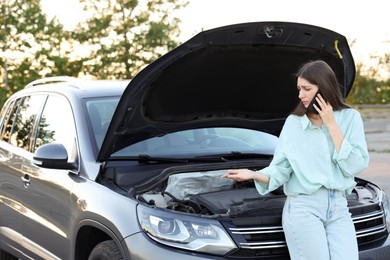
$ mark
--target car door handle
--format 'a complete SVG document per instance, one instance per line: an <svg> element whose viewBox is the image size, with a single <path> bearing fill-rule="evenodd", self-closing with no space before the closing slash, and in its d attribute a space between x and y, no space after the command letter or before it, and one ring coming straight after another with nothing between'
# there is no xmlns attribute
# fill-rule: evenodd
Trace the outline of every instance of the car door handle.
<svg viewBox="0 0 390 260"><path fill-rule="evenodd" d="M23 182L25 188L28 188L30 184L30 179L29 175L25 174L27 175L25 175L22 177L21 178Z"/></svg>

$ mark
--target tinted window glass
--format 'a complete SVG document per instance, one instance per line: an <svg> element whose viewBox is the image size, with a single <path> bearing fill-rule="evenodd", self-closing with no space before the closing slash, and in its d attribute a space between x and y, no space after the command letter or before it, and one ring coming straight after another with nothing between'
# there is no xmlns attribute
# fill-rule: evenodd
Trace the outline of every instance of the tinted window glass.
<svg viewBox="0 0 390 260"><path fill-rule="evenodd" d="M190 157L215 154L244 153L266 154L271 155L273 154L278 138L270 134L253 130L238 128L224 128L206 128L189 130L171 133L161 137L155 137L129 146L113 154L113 157L139 156L172 157Z"/></svg>
<svg viewBox="0 0 390 260"><path fill-rule="evenodd" d="M17 101L13 100L8 107L5 113L4 119L2 123L1 130L1 139L6 142L9 142L10 132L12 128L13 118L15 117L15 113L17 108L17 105L14 104L19 102L19 100Z"/></svg>
<svg viewBox="0 0 390 260"><path fill-rule="evenodd" d="M32 96L28 96L24 98L23 102L20 103L18 107L17 114L14 121L11 134L10 143L14 145L22 148L26 150L29 150L35 120L37 116L41 109L45 96L43 95L34 95Z"/></svg>
<svg viewBox="0 0 390 260"><path fill-rule="evenodd" d="M73 115L72 110L68 101L64 97L58 96L49 96L44 108L38 127L35 145L35 149L42 145L55 142L64 145L68 152L68 155L74 151L76 134Z"/></svg>
<svg viewBox="0 0 390 260"><path fill-rule="evenodd" d="M86 102L86 105L88 113L89 119L97 147L100 148L105 135L118 102L120 97L113 97L111 98L91 99Z"/></svg>
<svg viewBox="0 0 390 260"><path fill-rule="evenodd" d="M4 122L5 119L8 115L10 110L10 106L14 105L13 104L13 102L9 102L11 103L5 104L2 108L0 118L1 121L0 126L0 139L3 137L1 137L3 132L5 123Z"/></svg>

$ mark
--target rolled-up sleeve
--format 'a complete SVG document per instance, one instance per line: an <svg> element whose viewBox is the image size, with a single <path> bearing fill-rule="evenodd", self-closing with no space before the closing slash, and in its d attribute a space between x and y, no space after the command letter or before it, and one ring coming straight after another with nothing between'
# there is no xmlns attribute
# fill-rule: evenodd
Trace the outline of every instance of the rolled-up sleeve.
<svg viewBox="0 0 390 260"><path fill-rule="evenodd" d="M292 169L287 160L288 159L285 159L267 167L259 171L270 177L269 178L269 183L267 184L262 183L255 181L256 188L259 193L263 195L268 193L276 189L286 183L289 179L292 172Z"/></svg>
<svg viewBox="0 0 390 260"><path fill-rule="evenodd" d="M360 114L355 113L352 121L348 130L344 135L344 139L339 152L334 150L332 158L333 162L337 164L344 176L348 177L355 176L361 172L368 167L369 158L364 131L364 126Z"/></svg>
<svg viewBox="0 0 390 260"><path fill-rule="evenodd" d="M259 171L269 177L269 183L267 184L255 181L255 185L258 192L263 195L268 193L276 189L284 184L289 180L290 176L293 171L291 166L284 152L283 145L284 140L285 140L284 136L285 134L283 130L279 138L277 147L276 147L273 159L269 166L264 168Z"/></svg>

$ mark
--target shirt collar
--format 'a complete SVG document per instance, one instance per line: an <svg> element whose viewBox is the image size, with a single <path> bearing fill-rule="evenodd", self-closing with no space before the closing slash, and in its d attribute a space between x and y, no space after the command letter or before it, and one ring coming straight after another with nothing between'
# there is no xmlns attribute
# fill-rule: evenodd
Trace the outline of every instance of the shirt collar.
<svg viewBox="0 0 390 260"><path fill-rule="evenodd" d="M305 113L304 115L300 117L301 125L303 130L304 130L311 125L311 122Z"/></svg>
<svg viewBox="0 0 390 260"><path fill-rule="evenodd" d="M301 126L304 131L307 127L312 126L312 124L310 120L309 119L305 113L304 115L300 117L301 125ZM336 120L337 122L339 117L340 112L338 111L334 111L334 116Z"/></svg>

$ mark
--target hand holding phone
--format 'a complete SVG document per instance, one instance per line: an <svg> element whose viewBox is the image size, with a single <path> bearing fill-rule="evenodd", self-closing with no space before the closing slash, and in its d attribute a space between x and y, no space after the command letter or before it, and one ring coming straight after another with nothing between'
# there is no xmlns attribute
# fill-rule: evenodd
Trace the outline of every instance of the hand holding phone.
<svg viewBox="0 0 390 260"><path fill-rule="evenodd" d="M320 94L318 90L317 92L311 101L307 109L309 111L314 113L318 115L320 113L315 109L314 104L319 108L321 108L319 104L316 99L318 95L319 94Z"/></svg>

